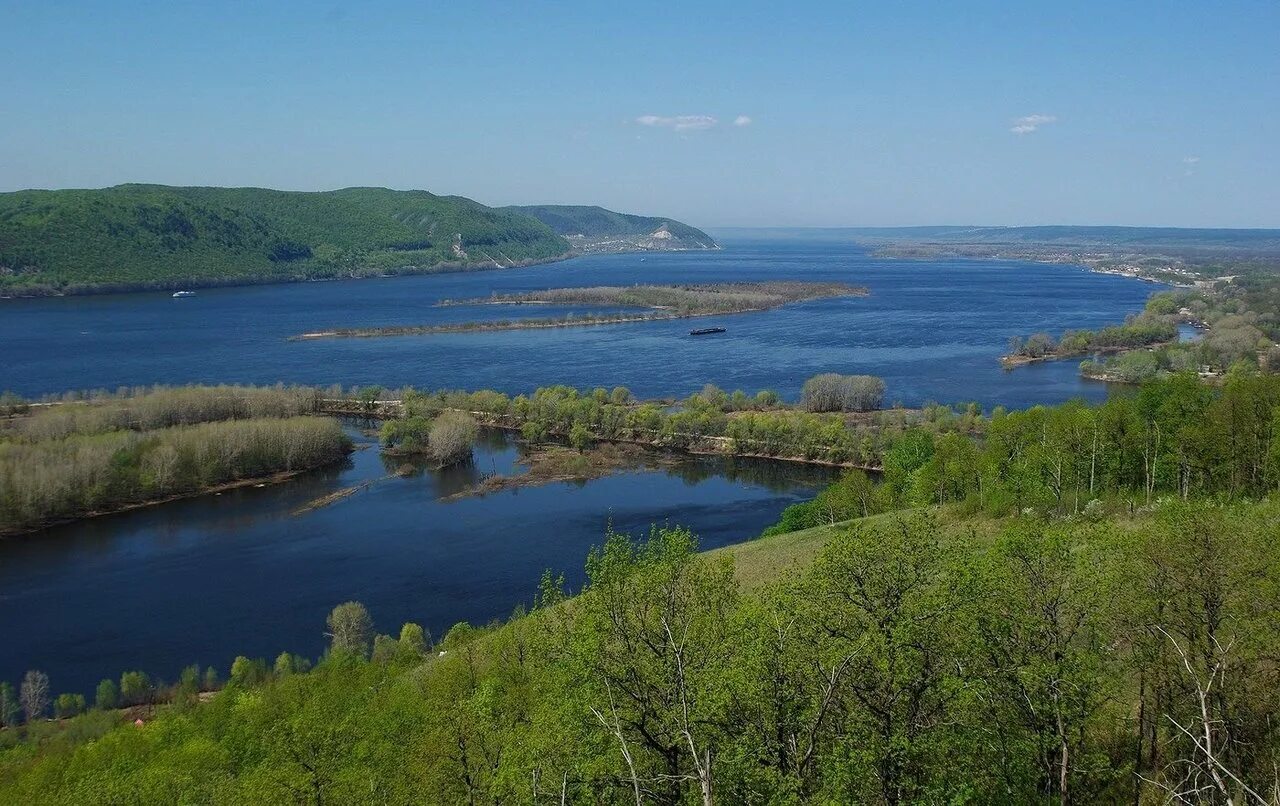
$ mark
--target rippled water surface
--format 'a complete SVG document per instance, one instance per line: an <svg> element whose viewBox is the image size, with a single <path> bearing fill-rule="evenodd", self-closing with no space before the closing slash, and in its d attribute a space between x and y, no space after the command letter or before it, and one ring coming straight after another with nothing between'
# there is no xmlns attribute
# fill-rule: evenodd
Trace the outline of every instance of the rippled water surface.
<svg viewBox="0 0 1280 806"><path fill-rule="evenodd" d="M163 293L0 302L0 387L28 394L140 384L220 381L473 388L521 392L556 382L585 387L625 385L641 396L685 396L707 383L750 391L771 387L792 399L807 376L826 371L882 375L887 381L889 399L913 406L927 400L1019 406L1106 394L1101 385L1080 381L1073 362L1042 364L1007 375L996 361L1011 336L1115 322L1139 308L1154 286L1137 280L1089 273L1079 268L1008 261L894 261L874 259L852 245L831 242L730 241L721 252L597 256L517 270L366 280L202 290L194 298L174 299ZM435 323L563 313L570 309L554 306L434 307L437 301L551 287L607 284L708 282L774 279L838 281L868 286L870 297L821 300L758 313L674 321L562 329L289 342L290 335L335 328ZM689 337L691 326L723 325L729 332L714 337Z"/></svg>

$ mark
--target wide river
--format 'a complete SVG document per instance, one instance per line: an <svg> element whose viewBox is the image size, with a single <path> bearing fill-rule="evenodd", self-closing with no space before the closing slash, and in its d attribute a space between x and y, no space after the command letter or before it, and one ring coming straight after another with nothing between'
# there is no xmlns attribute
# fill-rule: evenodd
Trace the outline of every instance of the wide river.
<svg viewBox="0 0 1280 806"><path fill-rule="evenodd" d="M731 390L771 388L793 399L805 378L824 371L876 374L886 379L889 402L968 401L1015 407L1105 396L1105 386L1079 380L1074 362L1048 363L1005 373L996 361L1010 336L1112 323L1141 308L1153 285L1075 268L1010 261L888 261L832 240L737 240L720 252L598 256L524 269L388 279L204 290L186 300L155 293L0 302L0 387L31 396L76 389L195 382L295 383L501 389L515 393L558 382L583 387L624 385L641 397L685 396L709 382ZM607 523L634 533L665 522L690 525L708 548L750 538L830 478L828 472L778 464L690 460L673 469L628 472L583 484L557 484L453 501L439 500L482 473L510 469L516 452L504 437L489 435L470 469L386 479L332 506L294 515L310 499L388 473L375 446L359 451L345 464L281 486L243 490L75 524L0 544L0 679L16 682L27 668L46 670L56 691L89 691L99 678L136 668L170 679L189 662L226 666L236 654L272 657L283 649L315 656L324 647L324 616L335 603L354 598L369 606L379 631L394 633L405 619L421 622L438 636L456 621L500 619L531 598L542 569L564 570L571 586L581 585L584 555L601 540ZM338 327L426 323L564 312L566 308L437 308L436 301L558 286L774 279L834 280L868 286L870 297L816 301L761 313L695 321L727 327L723 336L689 338L690 321L547 330L290 342L289 335Z"/></svg>

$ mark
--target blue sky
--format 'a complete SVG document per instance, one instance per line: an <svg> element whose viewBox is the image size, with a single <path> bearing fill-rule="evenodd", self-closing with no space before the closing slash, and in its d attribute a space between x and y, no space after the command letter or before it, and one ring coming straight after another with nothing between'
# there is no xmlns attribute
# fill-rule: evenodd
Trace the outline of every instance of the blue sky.
<svg viewBox="0 0 1280 806"><path fill-rule="evenodd" d="M1101 224L1280 227L1280 2L877 3L719 2L646 4L509 2L317 3L85 3L0 0L0 109L0 189L102 186L129 181L316 189L372 184L462 194L486 203L597 203L618 210L666 214L703 226L877 226L925 224Z"/></svg>

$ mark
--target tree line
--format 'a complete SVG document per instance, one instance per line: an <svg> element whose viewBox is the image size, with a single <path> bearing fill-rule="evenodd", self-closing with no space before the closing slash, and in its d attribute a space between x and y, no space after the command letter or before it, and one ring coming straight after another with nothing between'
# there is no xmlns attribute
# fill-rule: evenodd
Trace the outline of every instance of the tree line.
<svg viewBox="0 0 1280 806"><path fill-rule="evenodd" d="M6 433L9 438L22 441L36 441L125 430L145 431L175 426L236 419L291 417L317 413L321 397L320 391L312 387L278 385L273 387L218 385L214 386L145 387L67 394L51 400L34 411L15 396L9 397L12 413L33 414L14 421Z"/></svg>
<svg viewBox="0 0 1280 806"><path fill-rule="evenodd" d="M528 395L511 396L490 390L474 392L400 390L386 393L375 388L361 393L369 412L376 411L381 397L400 401L402 421L392 420L383 430L390 443L423 444L425 425L446 409L470 413L482 424L518 430L526 441L535 445L556 438L568 439L578 448L597 440L633 442L670 449L736 455L748 455L879 467L883 452L898 434L914 426L941 432L981 428L981 409L973 403L954 407L931 404L919 410L865 410L883 403L884 382L872 376L844 376L829 374L812 378L797 407L784 404L776 392L766 390L750 396L740 390L730 393L711 385L681 401L636 401L628 389L582 391L566 386L543 387Z"/></svg>
<svg viewBox="0 0 1280 806"><path fill-rule="evenodd" d="M1104 327L1098 330L1069 330L1056 338L1044 331L1025 338L1013 337L1009 344L1009 355L1030 358L1065 357L1084 355L1094 351L1142 347L1176 340L1178 334L1176 317L1155 315L1148 310L1140 314L1128 317L1124 324Z"/></svg>
<svg viewBox="0 0 1280 806"><path fill-rule="evenodd" d="M1229 376L1220 387L1205 386L1190 372L1147 381L1137 392L1115 395L1095 407L1077 401L1057 406L1039 406L1021 411L996 410L978 429L940 433L923 427L897 433L883 454L879 484L853 470L814 500L789 507L771 533L793 531L904 507L954 503L964 510L999 517L1032 511L1048 516L1073 516L1110 511L1131 511L1170 494L1183 499L1200 496L1259 497L1280 489L1280 377L1241 372Z"/></svg>
<svg viewBox="0 0 1280 806"><path fill-rule="evenodd" d="M306 673L314 667L313 659L283 650L272 663L265 659L237 656L230 665L228 678L222 678L215 667L192 664L181 670L175 682L168 684L141 671L126 671L117 679L105 678L97 684L91 705L81 692L67 692L52 698L49 676L38 670L28 670L17 688L7 681L0 681L0 728L36 727L47 718L68 719L93 710L103 712L140 707L174 706L180 709L193 706L201 696L227 688L244 689L294 674ZM398 639L373 632L373 623L367 611L359 602L346 602L335 607L326 619L331 652L354 654L380 664L390 659L422 661L429 650L430 636L419 624L407 623L402 626Z"/></svg>

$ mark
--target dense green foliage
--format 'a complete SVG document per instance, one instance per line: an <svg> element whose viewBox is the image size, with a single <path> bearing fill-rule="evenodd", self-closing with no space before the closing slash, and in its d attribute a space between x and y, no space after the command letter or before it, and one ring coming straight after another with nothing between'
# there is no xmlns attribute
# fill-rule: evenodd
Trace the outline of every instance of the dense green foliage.
<svg viewBox="0 0 1280 806"><path fill-rule="evenodd" d="M790 506L769 533L794 531L906 506L949 503L997 516L1034 512L1042 515L1079 516L1149 505L1160 496L1261 496L1280 488L1280 377L1242 374L1230 377L1222 387L1205 387L1193 375L1181 374L1147 382L1136 394L1116 395L1094 408L1078 402L1009 412L998 410L968 431L916 428L888 436L882 455L882 485L873 488L861 474L848 474L813 501Z"/></svg>
<svg viewBox="0 0 1280 806"><path fill-rule="evenodd" d="M587 394L566 386L540 388L531 395L510 396L493 391L467 392L443 391L425 393L408 390L400 393L409 423L386 426L388 434L397 434L403 429L420 432L425 420L411 421L414 416L428 419L446 408L468 412L484 424L519 430L528 443L541 443L552 437L571 437L576 427L593 439L631 442L684 451L774 457L878 467L884 450L908 427L917 426L941 433L972 430L981 424L980 410L971 404L958 411L945 406L930 406L921 411L891 410L860 415L816 414L781 405L778 394L765 390L752 397L739 390L730 394L710 385L673 407L656 402L635 403L626 389L597 389Z"/></svg>
<svg viewBox="0 0 1280 806"><path fill-rule="evenodd" d="M483 630L459 624L435 646L416 624L391 637L355 602L342 603L328 618L331 652L312 670L308 658L236 659L225 691L193 708L197 692L218 688L194 669L166 688L135 672L98 688L100 706L169 702L147 724L116 726L99 711L70 719L56 730L38 720L0 735L0 802L415 802L554 802L905 803L1266 801L1280 785L1280 676L1274 652L1280 633L1280 501L1263 498L1280 487L1280 378L1237 371L1219 388L1179 374L1092 408L1080 403L991 414L932 407L908 423L905 412L822 416L781 408L775 395L728 394L710 385L674 410L633 402L625 388L584 394L561 386L514 398L496 393L400 393L409 420L457 413L522 422L529 432L647 435L681 444L688 430L764 416L877 435L882 482L852 470L810 504L789 509L776 533L823 523L819 531L772 535L742 548L744 559L775 570L763 577L734 564L734 551L701 556L689 531L664 527L640 542L613 533L587 558L587 587L573 600L548 573L531 613ZM51 700L34 671L21 687L38 718L50 703L68 714L84 706L72 697ZM815 542L814 552L793 568L762 558ZM375 408L389 393L370 388L358 397Z"/></svg>
<svg viewBox="0 0 1280 806"><path fill-rule="evenodd" d="M1130 316L1124 324L1105 327L1096 331L1084 330L1066 331L1057 339L1046 333L1038 333L1024 339L1019 337L1011 339L1009 347L1010 355L1029 358L1060 357L1078 356L1098 351L1141 347L1173 341L1178 337L1176 319L1171 316L1158 316L1145 311L1142 315Z"/></svg>
<svg viewBox="0 0 1280 806"><path fill-rule="evenodd" d="M683 248L716 248L716 242L703 231L675 220L618 213L596 206L566 205L536 205L503 208L534 217L562 236L584 236L589 239L598 239L622 236L647 236L663 228L670 232Z"/></svg>
<svg viewBox="0 0 1280 806"><path fill-rule="evenodd" d="M98 190L24 191L0 194L0 294L30 294L345 277L428 270L447 264L457 268L505 266L558 257L569 251L568 243L539 221L518 212L489 208L462 197L441 197L422 191L396 191L380 188L358 188L312 193L260 189L126 185Z"/></svg>
<svg viewBox="0 0 1280 806"><path fill-rule="evenodd" d="M225 386L146 389L47 405L9 422L0 433L0 532L30 529L52 522L169 497L193 493L232 482L309 469L340 460L350 449L350 443L335 420L307 415L316 410L320 399L317 391L303 388L258 388Z"/></svg>
<svg viewBox="0 0 1280 806"><path fill-rule="evenodd" d="M1086 376L1130 383L1137 383L1157 376L1184 371L1196 371L1215 378L1233 367L1247 370L1263 369L1269 372L1280 372L1280 351L1274 342L1280 335L1280 315L1276 306L1280 301L1280 279L1247 277L1229 282L1219 282L1210 290L1182 290L1154 295L1148 303L1146 311L1166 317L1175 316L1181 321L1193 323L1200 329L1200 337L1191 341L1165 345L1154 350L1125 353L1102 362L1083 361L1080 371Z"/></svg>
<svg viewBox="0 0 1280 806"><path fill-rule="evenodd" d="M450 410L441 412L430 418L417 414L385 421L380 431L381 444L390 452L430 455L441 467L470 460L478 429L477 424L471 415L463 411Z"/></svg>
<svg viewBox="0 0 1280 806"><path fill-rule="evenodd" d="M1245 789L1273 797L1280 738L1274 646L1280 640L1278 506L1164 503L1140 518L1113 522L955 521L926 514L885 516L828 530L816 559L761 587L743 588L730 555L697 555L694 537L679 528L658 529L641 543L613 533L588 559L588 585L568 602L549 575L533 612L484 630L459 624L429 653L414 639L377 638L369 661L363 648L336 650L309 674L245 663L226 690L198 708L168 708L144 725L103 730L94 714L65 724L78 741L33 726L35 740L0 751L0 801L29 803L118 802L661 803L718 802L960 803L1161 802L1178 793L1200 802L1254 802Z"/></svg>

